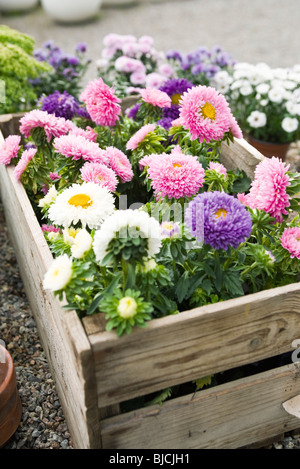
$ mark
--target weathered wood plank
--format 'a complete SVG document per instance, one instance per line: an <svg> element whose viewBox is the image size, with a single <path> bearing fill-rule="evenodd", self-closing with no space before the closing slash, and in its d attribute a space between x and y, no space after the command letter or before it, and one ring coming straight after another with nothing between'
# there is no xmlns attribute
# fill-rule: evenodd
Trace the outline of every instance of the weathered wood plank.
<svg viewBox="0 0 300 469"><path fill-rule="evenodd" d="M166 387L190 381L204 376L287 352L292 349L292 342L300 337L300 283L294 284L198 308L172 316L153 320L148 323L146 328L133 330L130 335L118 338L113 330L89 335L95 358L95 369L98 386L98 402L100 407L130 399L139 395L161 390ZM100 314L88 319L94 323L94 330L97 331L97 324L103 328L103 316Z"/></svg>
<svg viewBox="0 0 300 469"><path fill-rule="evenodd" d="M26 194L22 185L15 181L11 168L7 168L2 165L0 169L0 182L1 194L4 205L6 221L15 251L25 289L27 294L38 329L42 344L50 366L51 372L55 380L58 393L75 447L81 448L100 447L100 440L97 401L93 358L91 348L81 322L75 312L62 310L62 305L51 292L44 291L42 284L44 275L53 259Z"/></svg>
<svg viewBox="0 0 300 469"><path fill-rule="evenodd" d="M117 448L148 449L233 449L245 446L299 427L299 419L288 414L282 407L282 402L298 393L300 389L300 371L299 364L292 364L205 390L197 393L171 400L160 406L156 405L104 420L101 424L103 447L109 449Z"/></svg>
<svg viewBox="0 0 300 469"><path fill-rule="evenodd" d="M221 160L228 170L234 170L238 168L245 171L246 174L252 179L254 178L254 174L256 165L266 158L257 150L249 144L246 140L242 139L234 139L234 143L232 143L228 146L225 142L222 143L221 152Z"/></svg>

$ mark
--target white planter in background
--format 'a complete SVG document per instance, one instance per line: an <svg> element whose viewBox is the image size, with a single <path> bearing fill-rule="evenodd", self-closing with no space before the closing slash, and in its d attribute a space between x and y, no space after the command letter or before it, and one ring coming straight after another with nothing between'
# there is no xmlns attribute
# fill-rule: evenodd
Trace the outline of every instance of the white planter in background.
<svg viewBox="0 0 300 469"><path fill-rule="evenodd" d="M85 21L91 19L99 13L102 4L102 0L41 0L41 3L46 13L54 20L67 23L71 23Z"/></svg>
<svg viewBox="0 0 300 469"><path fill-rule="evenodd" d="M0 0L0 11L5 12L19 12L28 10L37 6L39 2L39 0Z"/></svg>

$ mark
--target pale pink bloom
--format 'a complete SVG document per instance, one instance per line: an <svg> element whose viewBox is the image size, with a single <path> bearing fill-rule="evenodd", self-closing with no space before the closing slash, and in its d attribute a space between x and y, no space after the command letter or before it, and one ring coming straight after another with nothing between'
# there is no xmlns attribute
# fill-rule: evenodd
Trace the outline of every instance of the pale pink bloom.
<svg viewBox="0 0 300 469"><path fill-rule="evenodd" d="M20 120L20 131L27 139L31 134L32 130L38 128L43 128L45 132L48 143L54 137L59 137L68 133L72 128L74 124L69 120L62 117L57 117L53 114L49 114L45 111L35 109L25 114Z"/></svg>
<svg viewBox="0 0 300 469"><path fill-rule="evenodd" d="M159 73L162 75L167 77L168 78L172 77L173 73L174 75L174 70L172 66L170 64L166 63L165 64L161 64L158 69Z"/></svg>
<svg viewBox="0 0 300 469"><path fill-rule="evenodd" d="M84 137L80 135L66 135L55 139L53 145L56 152L68 158L72 158L74 160L78 160L82 158L84 160L96 162L100 162L106 164L107 160L105 156L104 152L97 143L88 140Z"/></svg>
<svg viewBox="0 0 300 469"><path fill-rule="evenodd" d="M154 42L154 40L152 36L144 35L139 38L138 42L142 44L147 44L151 46L153 46Z"/></svg>
<svg viewBox="0 0 300 469"><path fill-rule="evenodd" d="M214 88L200 85L191 88L186 92L183 93L180 105L180 117L182 124L185 129L190 131L192 140L198 139L201 143L205 140L208 144L211 140L220 141L224 136L224 134L230 130L232 115L228 103L223 95Z"/></svg>
<svg viewBox="0 0 300 469"><path fill-rule="evenodd" d="M249 194L244 195L246 194L244 193L241 193L237 194L238 201L239 200L243 205L248 206L249 206L249 201L248 203L249 198Z"/></svg>
<svg viewBox="0 0 300 469"><path fill-rule="evenodd" d="M118 34L114 33L110 33L106 35L103 40L103 44L104 46L109 48L116 47L121 47L122 43L122 36Z"/></svg>
<svg viewBox="0 0 300 469"><path fill-rule="evenodd" d="M131 87L128 87L126 91L127 91L127 94L140 94L140 93L143 88L130 86Z"/></svg>
<svg viewBox="0 0 300 469"><path fill-rule="evenodd" d="M111 88L103 82L101 77L90 82L82 93L81 92L80 100L86 104L86 108L92 119L97 125L104 126L114 126L121 113L120 99L115 96L113 87Z"/></svg>
<svg viewBox="0 0 300 469"><path fill-rule="evenodd" d="M167 77L156 72L151 72L153 73L149 73L146 78L146 87L149 88L158 88L163 85L166 80L168 79Z"/></svg>
<svg viewBox="0 0 300 469"><path fill-rule="evenodd" d="M197 159L198 158L191 155L183 154L179 146L177 146L170 155L163 154L148 161L149 166L147 172L156 196L163 198L165 197L178 199L184 197L190 197L198 193L199 189L203 186L205 174L204 169Z"/></svg>
<svg viewBox="0 0 300 469"><path fill-rule="evenodd" d="M290 206L290 197L287 192L287 188L290 184L290 179L288 173L289 166L276 157L271 158L267 158L258 164L255 170L255 176L249 192L246 196L242 195L238 198L241 202L253 209L263 210L275 219L279 223L281 223L283 219L283 215L287 215L288 213L286 209Z"/></svg>
<svg viewBox="0 0 300 469"><path fill-rule="evenodd" d="M227 179L228 176L227 173L227 169L221 163L213 162L211 161L209 164L209 169L217 172L224 175Z"/></svg>
<svg viewBox="0 0 300 469"><path fill-rule="evenodd" d="M139 71L141 71L145 72L145 66L140 60L129 57L124 56L118 57L115 62L115 69L120 72L127 73L131 73Z"/></svg>
<svg viewBox="0 0 300 469"><path fill-rule="evenodd" d="M290 254L291 259L292 258L297 257L295 258L300 259L300 227L289 227L284 230L282 235L280 239L282 247L288 250Z"/></svg>
<svg viewBox="0 0 300 469"><path fill-rule="evenodd" d="M180 118L180 117L172 121L172 127L178 127L182 126L182 122Z"/></svg>
<svg viewBox="0 0 300 469"><path fill-rule="evenodd" d="M104 48L101 53L102 60L103 59L107 61L110 61L114 56L118 50L118 48L114 47L110 47L108 48Z"/></svg>
<svg viewBox="0 0 300 469"><path fill-rule="evenodd" d="M243 134L241 129L237 121L233 115L231 115L230 129L234 137L238 139L242 139L243 138Z"/></svg>
<svg viewBox="0 0 300 469"><path fill-rule="evenodd" d="M93 182L103 187L107 188L110 192L115 192L118 182L116 175L112 169L101 163L86 162L81 169L81 177L84 182Z"/></svg>
<svg viewBox="0 0 300 469"><path fill-rule="evenodd" d="M114 172L120 179L123 183L131 181L133 177L133 172L131 164L128 158L122 151L115 147L110 146L104 150L105 156L107 159L107 164Z"/></svg>
<svg viewBox="0 0 300 469"><path fill-rule="evenodd" d="M137 72L133 72L130 76L130 82L134 85L144 85L146 80L146 75L144 71L135 71Z"/></svg>
<svg viewBox="0 0 300 469"><path fill-rule="evenodd" d="M146 124L140 128L128 141L126 145L126 150L135 150L138 146L150 132L152 132L155 130L156 126L155 124Z"/></svg>
<svg viewBox="0 0 300 469"><path fill-rule="evenodd" d="M17 180L20 180L22 175L26 169L28 165L35 155L38 149L34 148L30 148L32 149L25 150L22 155L19 161L14 170L14 175Z"/></svg>
<svg viewBox="0 0 300 469"><path fill-rule="evenodd" d="M148 88L146 88L141 91L141 97L143 101L152 105L160 108L167 107L167 108L171 107L172 101L171 102L171 97L166 93L160 90L156 89Z"/></svg>
<svg viewBox="0 0 300 469"><path fill-rule="evenodd" d="M125 56L132 57L136 57L139 51L139 45L135 42L127 42L122 45L122 51Z"/></svg>
<svg viewBox="0 0 300 469"><path fill-rule="evenodd" d="M139 168L140 170L144 170L145 167L149 167L151 163L151 160L156 157L162 157L166 155L167 154L150 154L145 156L141 159L139 161Z"/></svg>
<svg viewBox="0 0 300 469"><path fill-rule="evenodd" d="M87 139L88 140L94 142L96 142L98 136L96 131L89 126L86 127L86 129L80 128L75 125L74 126L70 132L69 131L69 135L80 135Z"/></svg>
<svg viewBox="0 0 300 469"><path fill-rule="evenodd" d="M9 165L12 159L17 157L20 146L21 137L17 135L9 135L4 141L0 147L0 164Z"/></svg>
<svg viewBox="0 0 300 469"><path fill-rule="evenodd" d="M145 42L146 43L139 43L138 45L138 49L141 54L147 54L151 52L152 48L153 47L149 44Z"/></svg>

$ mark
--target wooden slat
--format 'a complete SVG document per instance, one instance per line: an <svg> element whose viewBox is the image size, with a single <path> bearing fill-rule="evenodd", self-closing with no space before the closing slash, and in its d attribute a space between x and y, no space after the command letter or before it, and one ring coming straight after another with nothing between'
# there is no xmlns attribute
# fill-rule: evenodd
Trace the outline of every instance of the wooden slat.
<svg viewBox="0 0 300 469"><path fill-rule="evenodd" d="M232 143L228 146L225 142L222 143L221 152L221 160L228 170L234 170L238 168L245 171L248 176L253 180L256 165L266 158L257 150L249 144L246 140L242 139L234 139L234 143Z"/></svg>
<svg viewBox="0 0 300 469"><path fill-rule="evenodd" d="M89 318L89 330L97 331L89 337L95 357L95 369L98 387L98 402L100 407L124 401L142 394L146 394L221 371L287 352L292 349L292 342L300 337L300 283L286 286L198 308L175 315L150 321L146 328L133 330L131 334L117 338L115 331L97 332L103 325L103 316L99 314ZM91 321L94 326L91 330Z"/></svg>
<svg viewBox="0 0 300 469"><path fill-rule="evenodd" d="M101 425L102 433L103 447L109 449L183 449L236 449L299 427L299 419L288 414L282 407L282 402L300 392L300 372L299 365L292 364L212 388L193 394L171 400L160 406L156 405L104 420Z"/></svg>
<svg viewBox="0 0 300 469"><path fill-rule="evenodd" d="M4 205L6 221L15 251L25 289L29 300L42 344L50 366L51 372L55 380L58 393L75 447L81 448L100 447L100 439L95 380L93 357L90 345L80 320L74 311L62 310L62 306L52 293L43 289L42 283L44 275L53 259L29 201L22 185L15 181L12 168L7 168L2 165L0 169L0 180L1 194Z"/></svg>

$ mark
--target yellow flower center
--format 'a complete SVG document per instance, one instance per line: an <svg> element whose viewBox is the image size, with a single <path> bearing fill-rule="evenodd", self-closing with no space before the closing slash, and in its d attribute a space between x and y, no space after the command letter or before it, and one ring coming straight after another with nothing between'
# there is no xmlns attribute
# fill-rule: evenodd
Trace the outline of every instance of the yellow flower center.
<svg viewBox="0 0 300 469"><path fill-rule="evenodd" d="M208 118L212 121L215 119L216 115L216 111L212 104L211 104L207 102L202 106L201 111L201 113L204 118Z"/></svg>
<svg viewBox="0 0 300 469"><path fill-rule="evenodd" d="M228 213L225 209L221 208L222 209L218 209L215 213L215 216L217 219L221 217L222 215L224 219L226 217Z"/></svg>
<svg viewBox="0 0 300 469"><path fill-rule="evenodd" d="M81 208L86 209L88 208L92 205L93 201L92 200L88 195L84 194L76 194L70 198L68 202L70 205L74 205L76 207L83 207Z"/></svg>
<svg viewBox="0 0 300 469"><path fill-rule="evenodd" d="M173 165L174 169L176 167L182 167L182 164L178 163L174 163Z"/></svg>
<svg viewBox="0 0 300 469"><path fill-rule="evenodd" d="M119 302L118 307L117 309L120 316L124 319L130 318L134 317L137 312L137 304L134 298L130 297L123 297Z"/></svg>
<svg viewBox="0 0 300 469"><path fill-rule="evenodd" d="M171 100L172 104L177 105L179 105L179 102L181 98L181 95L178 93L174 94L171 98Z"/></svg>

